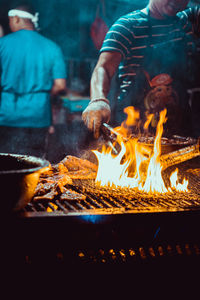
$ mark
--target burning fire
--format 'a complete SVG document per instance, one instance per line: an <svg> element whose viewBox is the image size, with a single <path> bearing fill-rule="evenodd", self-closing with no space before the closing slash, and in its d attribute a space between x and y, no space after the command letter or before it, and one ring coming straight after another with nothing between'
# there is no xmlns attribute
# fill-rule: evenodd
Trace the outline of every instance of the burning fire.
<svg viewBox="0 0 200 300"><path fill-rule="evenodd" d="M102 151L93 151L98 159L98 169L96 179L96 183L102 186L135 188L148 193L165 193L170 192L174 189L177 191L187 191L188 181L184 178L182 184L178 180L178 168L171 174L169 179L170 183L170 187L166 187L165 183L162 177L162 172L163 166L160 159L161 153L161 139L163 132L163 125L167 120L166 116L167 110L165 109L160 112L160 118L157 126L153 149L138 142L138 138L133 138L129 136L129 130L130 126L137 126L139 119L139 113L132 107L127 107L124 111L128 114L126 121L123 122L120 127L114 128L118 132L117 141L113 144L115 147L117 142L120 146L120 150L118 154L113 154L112 148L110 147L103 146ZM144 130L147 131L153 115L149 115L145 124L144 125Z"/></svg>

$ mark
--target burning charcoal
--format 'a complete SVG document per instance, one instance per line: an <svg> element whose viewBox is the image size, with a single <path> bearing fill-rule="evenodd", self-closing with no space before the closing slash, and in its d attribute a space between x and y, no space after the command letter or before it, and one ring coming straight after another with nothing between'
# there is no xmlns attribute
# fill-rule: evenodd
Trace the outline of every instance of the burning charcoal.
<svg viewBox="0 0 200 300"><path fill-rule="evenodd" d="M96 175L97 166L94 164L86 160L71 156L67 156L59 163L50 167L49 170L41 174L38 184L35 191L35 195L33 201L36 201L44 199L47 200L53 200L56 196L60 196L64 200L68 199L72 200L75 199L81 200L86 199L84 195L66 189L66 185L73 185L73 180L78 179L95 179Z"/></svg>
<svg viewBox="0 0 200 300"><path fill-rule="evenodd" d="M64 175L60 177L55 184L55 188L59 193L63 193L63 187L68 184L72 185L70 184L72 184L72 180L68 175Z"/></svg>
<svg viewBox="0 0 200 300"><path fill-rule="evenodd" d="M70 171L75 171L85 169L89 169L95 171L97 171L97 165L96 165L91 162L87 160L83 159L68 155L60 162L64 164L64 166Z"/></svg>
<svg viewBox="0 0 200 300"><path fill-rule="evenodd" d="M35 194L39 194L44 188L43 184L42 183L38 183L38 184L35 190Z"/></svg>
<svg viewBox="0 0 200 300"><path fill-rule="evenodd" d="M47 177L43 178L42 176L39 180L40 183L46 184L46 183L50 184L54 183L54 181L53 178L52 180L50 176L49 178Z"/></svg>
<svg viewBox="0 0 200 300"><path fill-rule="evenodd" d="M195 175L200 176L200 168L195 168L197 169L189 169L186 171Z"/></svg>
<svg viewBox="0 0 200 300"><path fill-rule="evenodd" d="M50 192L43 195L39 195L34 197L33 200L34 201L48 200L47 201L53 200L58 193L53 190L50 191Z"/></svg>
<svg viewBox="0 0 200 300"><path fill-rule="evenodd" d="M61 163L59 163L58 166L59 174L64 174L65 172L65 175L68 171L67 167L63 164Z"/></svg>
<svg viewBox="0 0 200 300"><path fill-rule="evenodd" d="M49 167L44 169L45 170L41 172L40 177L47 177L52 175L53 174L53 170L51 164Z"/></svg>
<svg viewBox="0 0 200 300"><path fill-rule="evenodd" d="M86 198L86 196L82 194L76 192L70 189L68 189L64 188L64 192L61 194L60 199L61 200L85 200Z"/></svg>
<svg viewBox="0 0 200 300"><path fill-rule="evenodd" d="M52 166L53 173L55 174L56 173L63 174L68 172L68 169L67 168L63 163L59 162L59 163Z"/></svg>
<svg viewBox="0 0 200 300"><path fill-rule="evenodd" d="M51 190L53 185L53 181L48 181L44 183L40 182L38 184L35 190L35 195L38 196L43 195L47 193Z"/></svg>
<svg viewBox="0 0 200 300"><path fill-rule="evenodd" d="M70 172L68 174L71 179L95 179L96 177L96 172L88 170L76 170L78 171Z"/></svg>

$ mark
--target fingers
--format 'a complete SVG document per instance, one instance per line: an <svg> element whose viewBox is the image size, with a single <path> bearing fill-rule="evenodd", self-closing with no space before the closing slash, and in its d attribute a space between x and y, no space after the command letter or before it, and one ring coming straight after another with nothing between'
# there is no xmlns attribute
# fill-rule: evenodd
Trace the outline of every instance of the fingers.
<svg viewBox="0 0 200 300"><path fill-rule="evenodd" d="M85 124L88 128L89 130L93 131L94 125L93 125L95 120L97 117L97 113L95 112L87 112L83 114L82 118Z"/></svg>
<svg viewBox="0 0 200 300"><path fill-rule="evenodd" d="M83 123L84 122L88 129L94 133L94 137L97 139L99 137L100 133L100 129L102 121L102 118L100 113L94 112L86 112L82 114Z"/></svg>
<svg viewBox="0 0 200 300"><path fill-rule="evenodd" d="M90 131L93 131L94 135L94 137L97 139L99 137L100 133L100 128L103 122L109 122L110 118L110 112L108 109L105 113L105 110L104 112L100 110L101 111L87 111L83 112L82 117L82 119L85 124Z"/></svg>
<svg viewBox="0 0 200 300"><path fill-rule="evenodd" d="M97 118L93 120L93 128L94 136L97 140L99 138L100 134L100 128L102 123L102 119L98 118Z"/></svg>

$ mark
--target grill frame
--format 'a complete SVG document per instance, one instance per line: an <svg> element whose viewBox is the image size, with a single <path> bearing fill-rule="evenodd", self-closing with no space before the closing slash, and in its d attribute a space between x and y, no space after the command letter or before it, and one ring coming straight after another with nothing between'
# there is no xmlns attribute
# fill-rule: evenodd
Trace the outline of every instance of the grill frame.
<svg viewBox="0 0 200 300"><path fill-rule="evenodd" d="M46 265L49 263L70 265L86 263L130 264L139 264L149 262L153 264L162 262L171 263L178 258L182 262L189 259L199 263L200 259L199 252L192 251L193 255L187 255L186 250L182 256L177 249L186 249L184 245L189 245L189 249L200 248L200 197L196 200L198 205L187 206L186 203L182 206L168 208L164 207L144 207L135 209L129 206L94 208L91 209L81 208L69 211L61 210L53 210L54 206L50 206L51 212L47 211L33 211L26 209L16 213L9 219L9 228L13 228L8 235L11 242L10 249L16 248L13 259L29 265ZM120 251L128 251L133 248L137 255L123 260L120 255ZM159 247L165 249L168 245L172 247L173 252L163 256L159 254ZM199 178L192 174L191 178L197 182L196 188L198 197L198 186ZM116 251L118 260L113 259L112 255L109 255L110 251ZM158 254L153 258L150 254L149 249L153 249ZM100 255L101 251L105 252L105 256ZM29 208L34 205L30 202ZM80 253L86 253L81 257ZM148 253L144 259L144 253ZM196 162L193 166L197 167Z"/></svg>
<svg viewBox="0 0 200 300"><path fill-rule="evenodd" d="M79 193L86 195L86 200L61 200L57 197L51 201L48 200L31 202L21 211L19 212L18 216L26 218L70 216L101 215L133 214L164 213L191 211L196 211L200 210L200 158L196 157L191 160L175 166L170 167L163 172L163 177L167 186L169 181L169 175L178 167L180 181L184 178L189 179L189 187L190 193L181 192L181 193L173 192L167 195L148 195L133 189L116 189L100 188L94 184L94 180L73 180L73 185L69 186L69 188ZM188 172L188 170L196 170L199 172Z"/></svg>
<svg viewBox="0 0 200 300"><path fill-rule="evenodd" d="M129 264L138 266L142 263L149 264L172 263L177 259L183 263L192 260L200 264L200 240L199 236L200 222L200 211L177 212L128 214L110 214L96 215L96 219L91 215L81 215L76 213L67 217L64 215L58 215L54 218L49 216L25 218L12 218L12 231L9 235L11 243L9 248L16 250L12 254L14 260L26 264L42 266L48 265L63 264L67 266L72 266L86 264ZM133 256L126 255L132 248L137 254ZM193 254L188 255L185 245L188 245ZM152 248L156 254L154 258L149 251ZM164 255L160 255L158 248L164 249ZM123 250L126 252L124 260L120 254ZM114 259L114 255L110 255L112 250L116 253L117 259ZM168 245L172 249L171 253L166 251ZM177 251L180 247L182 254ZM84 256L79 255L84 252ZM196 252L193 250L197 248Z"/></svg>
<svg viewBox="0 0 200 300"><path fill-rule="evenodd" d="M148 196L150 195L142 196L141 192L134 192L130 198L132 190L128 190L128 194L116 190L115 195L109 194L107 189L98 189L98 193L96 193L94 185L93 189L94 193L91 195L91 190L84 187L80 189L73 185L74 190L86 195L86 199L80 200L61 200L55 198L53 201L47 200L29 203L24 210L19 213L21 217L51 216L58 216L62 215L71 216L80 214L81 215L103 215L114 214L112 215L120 214L155 213L173 212L180 211L200 210L200 196L198 190L198 186L192 182L192 184L197 191L188 193L182 192L171 193L167 195L162 195ZM200 182L199 187L200 189Z"/></svg>

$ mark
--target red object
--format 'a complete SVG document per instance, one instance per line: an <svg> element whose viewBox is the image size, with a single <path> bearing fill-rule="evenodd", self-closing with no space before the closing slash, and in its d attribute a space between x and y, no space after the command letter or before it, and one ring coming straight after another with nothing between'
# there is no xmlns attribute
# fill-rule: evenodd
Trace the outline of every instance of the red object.
<svg viewBox="0 0 200 300"><path fill-rule="evenodd" d="M90 31L91 37L96 48L97 49L99 50L101 47L106 34L108 30L108 27L102 18L98 16L97 15L94 21L91 26L91 30Z"/></svg>
<svg viewBox="0 0 200 300"><path fill-rule="evenodd" d="M152 79L150 83L151 87L153 87L163 85L168 85L172 82L172 78L170 77L171 76L165 73L161 73L163 74L160 74L156 76Z"/></svg>

